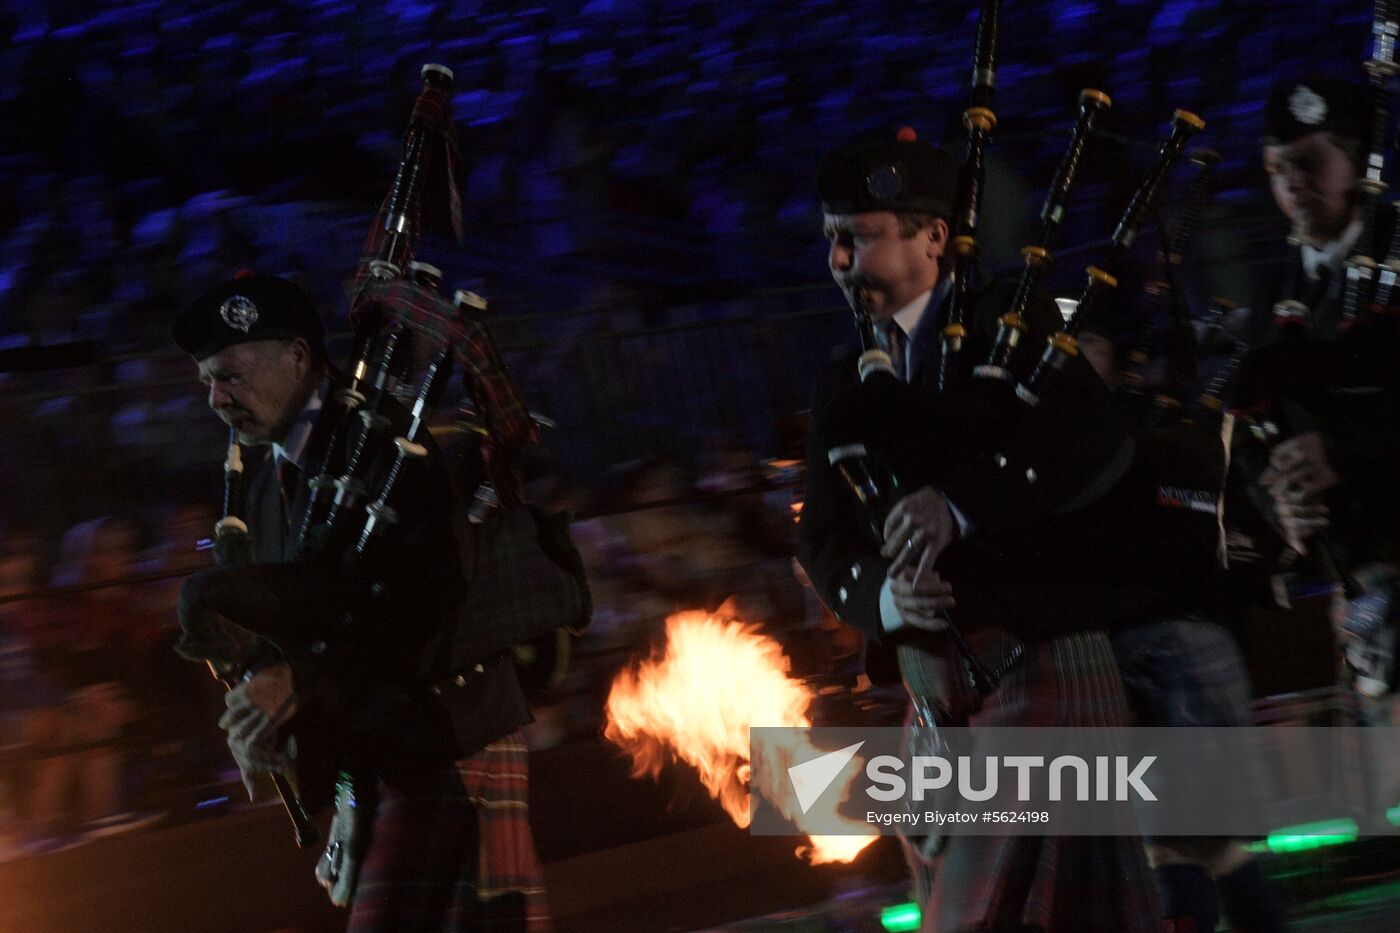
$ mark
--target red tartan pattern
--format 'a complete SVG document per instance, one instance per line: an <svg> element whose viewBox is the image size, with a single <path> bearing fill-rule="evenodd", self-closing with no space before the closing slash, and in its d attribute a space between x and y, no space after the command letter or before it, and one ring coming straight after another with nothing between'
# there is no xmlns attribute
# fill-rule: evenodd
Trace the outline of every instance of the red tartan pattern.
<svg viewBox="0 0 1400 933"><path fill-rule="evenodd" d="M528 933L542 933L550 928L542 869L536 852L528 819L528 749L520 731L488 745L473 755L456 763L462 784L477 807L480 832L480 867L478 885L479 896L485 900L516 892L524 896Z"/></svg>
<svg viewBox="0 0 1400 933"><path fill-rule="evenodd" d="M358 332L362 319L397 321L432 339L438 346L451 345L457 363L463 368L465 386L485 418L490 435L483 450L494 487L508 503L518 497L518 478L513 474L517 451L537 438L537 431L484 322L467 318L441 296L404 278L386 282L369 275L370 262L382 259L393 192L391 188L377 212L366 236L350 310L350 325ZM394 257L403 270L413 258L424 230L432 230L464 239L460 156L456 147L448 91L426 85L416 100L406 136L406 152L414 138L422 140L422 176L416 196L407 207L407 232Z"/></svg>
<svg viewBox="0 0 1400 933"><path fill-rule="evenodd" d="M407 931L452 933L480 930L476 885L478 874L478 817L454 769L449 767L397 778L392 783L380 782L380 797L347 926L348 933L401 933Z"/></svg>
<svg viewBox="0 0 1400 933"><path fill-rule="evenodd" d="M367 277L361 284L352 301L351 321L356 326L364 314L382 315L385 322L397 321L439 345L451 345L457 364L462 367L465 385L485 420L489 435L483 450L495 487L508 502L517 491L513 470L516 453L537 438L538 431L507 370L486 324L478 319L465 317L439 295L407 279L379 280Z"/></svg>
<svg viewBox="0 0 1400 933"><path fill-rule="evenodd" d="M519 733L515 733L448 767L380 782L380 798L348 923L347 933L371 933L512 931L516 933L544 933L550 929L541 871L527 821L528 758Z"/></svg>
<svg viewBox="0 0 1400 933"><path fill-rule="evenodd" d="M462 167L450 111L450 99L448 90L425 86L416 99L405 136L405 151L415 131L423 136L423 174L417 196L408 207L406 249L397 259L404 269L412 260L424 229L452 236L458 243L464 239L464 230L461 177ZM367 234L359 270L360 280L368 276L368 262L384 258L382 248L387 236L386 225L392 194L392 188L381 205Z"/></svg>
<svg viewBox="0 0 1400 933"><path fill-rule="evenodd" d="M923 933L992 933L996 931L1043 931L1047 933L1155 933L1162 929L1153 881L1140 838L1129 837L954 836L947 839L936 856L927 859L913 845L904 845L917 899L923 910ZM971 719L972 727L1021 726L1127 726L1130 722L1126 699L1106 635L1087 631L1036 643ZM998 657L1005 653L993 633L975 632L968 636L979 656Z"/></svg>

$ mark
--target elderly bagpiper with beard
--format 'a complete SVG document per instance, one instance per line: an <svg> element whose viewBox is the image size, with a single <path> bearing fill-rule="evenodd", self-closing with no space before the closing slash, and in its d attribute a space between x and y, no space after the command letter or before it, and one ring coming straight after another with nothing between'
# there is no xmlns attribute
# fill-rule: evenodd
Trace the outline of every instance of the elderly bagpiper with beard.
<svg viewBox="0 0 1400 933"><path fill-rule="evenodd" d="M861 379L852 355L817 392L809 443L806 493L800 521L799 558L818 593L837 616L866 636L868 671L874 681L903 680L921 716L969 726L1123 726L1130 721L1123 689L1103 627L1119 615L1112 592L1064 587L1036 550L1045 540L1006 540L993 528L972 524L944 490L904 478L904 493L872 536L834 461L853 416L840 401ZM948 240L958 170L950 155L902 130L897 138L858 142L837 149L823 161L818 178L831 273L856 311L867 316L908 396L936 393L950 295L954 289ZM948 933L978 930L1143 931L1159 929L1151 879L1139 839L1125 837L954 836L909 847L925 929ZM988 299L968 310L964 358L985 360L1005 304ZM952 615L987 689L979 700L945 647ZM1031 333L1020 349L1038 355L1059 318L1049 303L1032 303L1027 309ZM939 448L939 428L922 418L870 410L869 417L895 423L895 432ZM1107 399L1107 392L1080 358L1066 379L1091 406Z"/></svg>
<svg viewBox="0 0 1400 933"><path fill-rule="evenodd" d="M327 361L321 320L309 297L292 282L272 275L242 274L203 293L173 322L173 340L196 361L210 407L250 452L246 518L252 554L191 578L181 596L182 654L212 659L192 638L220 615L261 634L240 662L245 675L227 695L222 726L251 796L259 786L256 776L295 773L306 809L315 812L337 791L337 819L316 875L338 905L350 904L351 931L546 929L540 872L527 819L526 750L519 730L531 717L509 651L495 651L460 666L450 649L468 591L461 506L444 458L425 431L423 464L400 482L396 503L402 518L369 563L347 569L298 553L297 531L310 499L309 481L335 433L320 412L343 378ZM409 412L397 403L383 408L395 431L401 431Z"/></svg>

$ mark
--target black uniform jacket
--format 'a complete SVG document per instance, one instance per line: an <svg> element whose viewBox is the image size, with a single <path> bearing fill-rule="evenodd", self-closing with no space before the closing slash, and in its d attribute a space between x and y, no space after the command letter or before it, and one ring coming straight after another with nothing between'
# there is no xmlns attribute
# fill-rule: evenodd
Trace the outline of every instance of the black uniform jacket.
<svg viewBox="0 0 1400 933"><path fill-rule="evenodd" d="M1298 248L1279 248L1274 265L1280 273L1271 280L1275 288L1259 295L1252 309L1252 348L1227 396L1242 409L1274 419L1285 437L1316 429L1323 436L1328 456L1342 483L1328 495L1332 539L1341 559L1352 567L1370 560L1400 560L1400 435L1400 283L1390 290L1388 307L1373 305L1360 309L1354 326L1339 328L1345 301L1344 283L1340 281L1312 305L1304 326L1284 329L1274 324L1273 302L1287 297L1307 301L1317 298L1303 274ZM1391 236L1381 223L1372 255L1378 262L1387 258ZM1381 217L1389 221L1392 212L1384 209ZM1267 461L1267 451L1255 458Z"/></svg>
<svg viewBox="0 0 1400 933"><path fill-rule="evenodd" d="M1082 358L1077 356L1035 410L1011 397L1010 388L973 380L966 371L956 375L955 389L936 395L943 308L928 309L917 338L930 340L908 386L886 387L884 392L859 392L853 356L817 392L807 460L807 482L799 529L799 559L820 596L840 619L867 635L867 665L873 679L889 677L892 641L880 622L879 595L889 565L860 524L851 495L827 460L830 447L852 441L850 425L891 465L906 492L927 484L941 488L972 523L967 535L949 545L934 567L951 585L958 605L951 615L961 630L995 625L1031 639L1116 625L1139 616L1164 601L1160 567L1187 554L1196 555L1189 573L1200 576L1216 561L1214 504L1224 460L1218 443L1186 444L1192 455L1181 456L1175 440L1133 439L1122 426L1105 387ZM985 361L1006 296L995 292L983 295L968 320L971 333L962 353L964 370ZM1045 335L1059 323L1053 305L1034 303L1028 316L1032 330L1014 356L1012 369L1025 376L1045 348ZM850 410L852 398L872 404L867 417L857 419ZM1181 481L1164 481L1163 470ZM1162 535L1158 523L1174 530Z"/></svg>
<svg viewBox="0 0 1400 933"><path fill-rule="evenodd" d="M510 655L501 651L459 671L450 667L451 646L464 599L470 598L464 567L465 510L449 477L445 461L426 431L420 433L430 455L423 461L407 465L390 502L401 518L348 572L336 574L336 599L344 611L320 632L308 632L290 658L299 680L324 702L310 702L292 725L300 744L383 771L450 761L471 753L530 720ZM259 562L293 561L296 534L310 494L303 476L287 511L270 449L262 462L251 470L248 487L248 518ZM388 412L392 425L376 459L381 469L391 458L392 438L407 425L407 412L395 404ZM330 432L322 417L307 447L307 473L319 468Z"/></svg>

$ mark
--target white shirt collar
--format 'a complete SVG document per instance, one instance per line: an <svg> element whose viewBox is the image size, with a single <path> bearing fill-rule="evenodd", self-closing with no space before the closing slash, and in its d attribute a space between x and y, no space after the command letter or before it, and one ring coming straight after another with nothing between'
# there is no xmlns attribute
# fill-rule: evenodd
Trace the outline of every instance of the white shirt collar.
<svg viewBox="0 0 1400 933"><path fill-rule="evenodd" d="M1325 265L1335 273L1341 266L1360 236L1363 225L1361 219L1352 222L1338 238L1320 246L1315 246L1306 243L1301 246L1301 255L1304 271L1307 277L1314 280L1318 278L1318 270Z"/></svg>
<svg viewBox="0 0 1400 933"><path fill-rule="evenodd" d="M924 291L894 314L893 318L907 338L913 338L927 310L931 307L941 306L948 296L954 281L954 276L950 273L940 279L932 289Z"/></svg>
<svg viewBox="0 0 1400 933"><path fill-rule="evenodd" d="M928 306L933 289L922 292L893 315L893 319L900 328L907 338L913 335L916 331Z"/></svg>
<svg viewBox="0 0 1400 933"><path fill-rule="evenodd" d="M328 381L324 378L317 390L312 393L290 430L286 438L280 443L273 445L274 454L278 462L285 460L293 463L300 469L304 470L306 466L303 462L309 440L323 405L323 401L328 388Z"/></svg>

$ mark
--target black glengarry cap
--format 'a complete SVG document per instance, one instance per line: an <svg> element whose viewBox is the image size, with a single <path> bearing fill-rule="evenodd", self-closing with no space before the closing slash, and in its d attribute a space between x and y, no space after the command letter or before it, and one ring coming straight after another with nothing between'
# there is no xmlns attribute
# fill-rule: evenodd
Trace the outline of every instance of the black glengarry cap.
<svg viewBox="0 0 1400 933"><path fill-rule="evenodd" d="M202 360L230 346L259 340L304 338L315 349L321 347L324 337L324 326L311 300L301 288L288 280L272 275L242 272L232 279L215 286L195 300L172 324L171 335L175 343L197 360Z"/></svg>
<svg viewBox="0 0 1400 933"><path fill-rule="evenodd" d="M1371 102L1369 92L1360 85L1343 79L1320 75L1311 75L1299 80L1292 80L1275 85L1271 92L1266 105L1264 121L1266 140L1286 143L1315 132L1329 132L1341 137L1362 140L1370 139Z"/></svg>
<svg viewBox="0 0 1400 933"><path fill-rule="evenodd" d="M907 127L900 130L894 139L864 139L843 146L831 152L822 160L818 172L817 187L823 211L832 214L848 214L877 211L901 213L932 213L946 218L951 215L956 194L958 166L946 150L918 140L913 130Z"/></svg>

